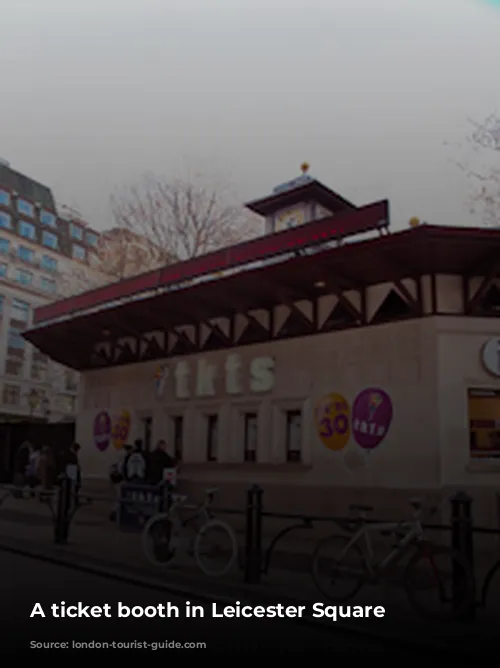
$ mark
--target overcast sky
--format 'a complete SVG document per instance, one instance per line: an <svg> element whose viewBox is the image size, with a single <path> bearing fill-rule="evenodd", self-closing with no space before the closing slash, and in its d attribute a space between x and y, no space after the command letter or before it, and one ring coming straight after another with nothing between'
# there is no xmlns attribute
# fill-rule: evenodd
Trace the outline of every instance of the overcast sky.
<svg viewBox="0 0 500 668"><path fill-rule="evenodd" d="M0 154L16 169L52 187L59 201L78 207L90 223L101 229L110 224L109 194L118 186L136 179L149 169L173 178L189 167L228 182L243 201L267 194L277 184L298 175L301 161L310 161L311 174L359 205L386 197L391 200L393 225L402 227L412 215L437 224L470 223L464 179L451 160L464 157L459 148L445 147L443 141L459 141L471 131L466 117L483 118L500 107L500 10L489 0L223 0L0 0L2 38L0 42Z"/></svg>

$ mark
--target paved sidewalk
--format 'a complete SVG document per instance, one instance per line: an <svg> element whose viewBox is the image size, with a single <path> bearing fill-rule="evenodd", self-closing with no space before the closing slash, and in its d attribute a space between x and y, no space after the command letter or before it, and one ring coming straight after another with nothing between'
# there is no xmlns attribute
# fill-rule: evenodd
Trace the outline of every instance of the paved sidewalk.
<svg viewBox="0 0 500 668"><path fill-rule="evenodd" d="M0 543L52 559L104 570L111 575L144 580L155 586L191 592L193 596L219 597L263 602L267 599L291 604L310 603L323 600L313 584L310 573L283 569L273 560L269 573L263 577L261 585L245 585L241 571L237 569L222 579L212 580L200 574L193 562L186 557L166 570L155 569L147 563L142 552L140 534L119 532L110 522L82 510L79 519L72 527L69 544L65 546L54 546L50 510L40 502L18 501L0 509ZM349 605L383 605L386 609L385 620L348 620L347 625L358 631L380 634L385 632L420 642L426 637L439 645L448 643L458 635L463 642L484 643L490 632L489 622L500 619L499 608L479 611L477 624L462 623L430 625L414 613L401 590L366 587ZM304 551L310 553L312 547L305 538L301 544Z"/></svg>

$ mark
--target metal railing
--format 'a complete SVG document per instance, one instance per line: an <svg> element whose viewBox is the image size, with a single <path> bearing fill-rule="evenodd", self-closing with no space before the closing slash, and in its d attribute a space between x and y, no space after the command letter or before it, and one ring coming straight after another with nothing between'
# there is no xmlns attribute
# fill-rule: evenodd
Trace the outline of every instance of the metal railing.
<svg viewBox="0 0 500 668"><path fill-rule="evenodd" d="M292 532L302 529L310 530L318 523L330 523L345 531L350 531L361 520L352 517L298 514L268 511L264 509L264 491L259 485L253 485L247 490L244 507L240 509L213 507L214 512L218 514L244 516L244 539L241 564L245 583L255 585L262 583L262 576L268 574L273 554L281 541ZM11 485L0 488L0 506L8 497L27 498L37 498L48 505L53 519L53 540L56 545L62 545L68 542L72 520L79 509L97 502L103 502L137 505L137 500L124 494L120 497L75 494L73 481L64 475L55 490L46 491L38 489L32 490ZM472 509L473 499L464 492L459 492L450 499L451 519L449 524L422 523L425 530L447 532L450 536L450 546L464 555L473 573L475 558L474 535L500 536L500 528L474 526ZM476 590L479 594L479 600L474 600L463 616L464 620L473 621L477 607L486 605L488 590L496 574L500 577L500 552L486 575L480 588L476 581ZM159 497L159 501L140 500L140 506L154 506L154 512L168 510L172 503L173 492L170 484L155 486L140 485L145 495L152 492ZM265 520L283 520L292 522L276 533L267 546L264 545L264 524ZM394 520L375 518L361 521L374 524L390 522ZM126 491L127 485L123 484L122 489Z"/></svg>

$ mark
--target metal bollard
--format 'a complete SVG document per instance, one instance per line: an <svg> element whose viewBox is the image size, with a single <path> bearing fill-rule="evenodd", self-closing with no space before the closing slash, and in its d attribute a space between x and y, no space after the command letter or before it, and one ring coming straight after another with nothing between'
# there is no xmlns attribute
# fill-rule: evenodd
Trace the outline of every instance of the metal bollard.
<svg viewBox="0 0 500 668"><path fill-rule="evenodd" d="M262 570L262 500L263 490L257 485L253 485L247 492L246 523L245 558L245 583L259 584Z"/></svg>
<svg viewBox="0 0 500 668"><path fill-rule="evenodd" d="M458 493L451 499L452 511L452 518L451 522L452 528L452 547L462 554L466 560L474 575L474 556L473 533L472 504L472 498L463 491ZM460 601L467 583L463 583L463 569L455 568L453 574L453 588L455 600ZM476 607L475 598L460 617L463 621L473 622L475 618Z"/></svg>
<svg viewBox="0 0 500 668"><path fill-rule="evenodd" d="M56 515L55 520L54 542L57 544L66 544L69 536L70 515L71 501L73 494L73 486L72 481L68 476L64 476L61 480L58 494Z"/></svg>

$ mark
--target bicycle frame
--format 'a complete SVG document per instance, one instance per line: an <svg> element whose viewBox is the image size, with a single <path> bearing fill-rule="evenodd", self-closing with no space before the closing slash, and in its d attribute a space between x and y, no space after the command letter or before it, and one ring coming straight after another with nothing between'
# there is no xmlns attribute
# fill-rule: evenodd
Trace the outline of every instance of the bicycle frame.
<svg viewBox="0 0 500 668"><path fill-rule="evenodd" d="M362 545L361 550L366 568L371 576L386 569L391 565L398 562L402 557L410 546L423 537L423 530L419 521L416 519L412 521L400 523L395 522L375 524L363 524L354 534L341 553L338 560L341 561L351 547L357 544L361 541ZM389 532L394 533L399 530L405 530L405 535L401 537L396 546L380 562L376 563L373 547L370 535L374 533L378 533Z"/></svg>
<svg viewBox="0 0 500 668"><path fill-rule="evenodd" d="M185 504L185 497L182 497L174 502L169 511L168 516L176 528L183 528L188 524L200 517L204 525L214 516L210 510L211 500L207 499L201 504L192 506ZM178 512L183 509L189 511L193 511L193 514L185 521L181 520Z"/></svg>

